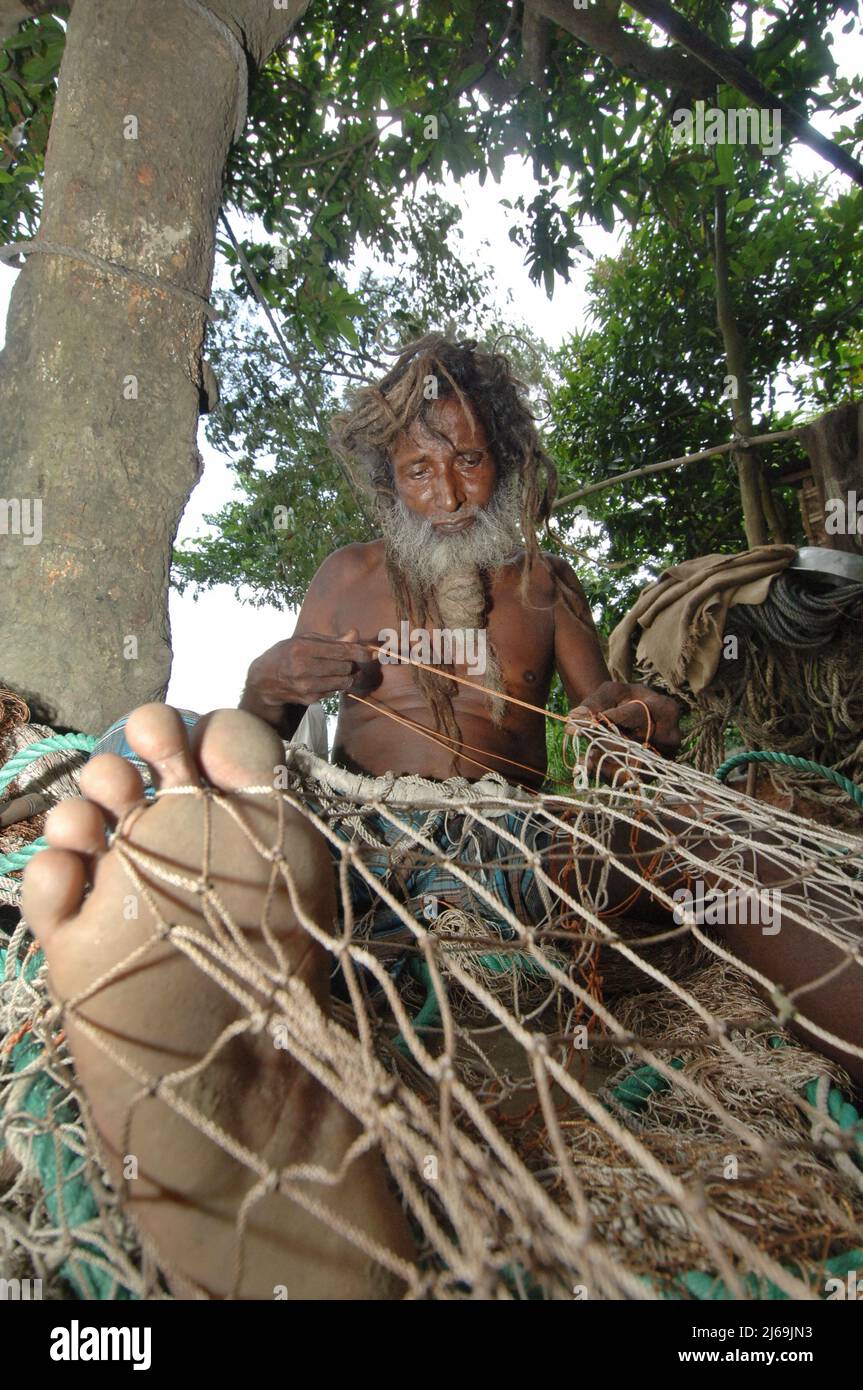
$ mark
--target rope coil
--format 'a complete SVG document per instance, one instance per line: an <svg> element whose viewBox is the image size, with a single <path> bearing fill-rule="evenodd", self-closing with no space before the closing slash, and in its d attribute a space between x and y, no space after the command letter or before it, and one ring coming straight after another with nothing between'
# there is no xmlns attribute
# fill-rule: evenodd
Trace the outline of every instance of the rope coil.
<svg viewBox="0 0 863 1390"><path fill-rule="evenodd" d="M0 769L0 793L4 792L22 770L50 754L59 751L65 751L89 754L98 742L96 737L80 733L56 734L42 739L19 750ZM43 836L8 854L0 854L0 876L22 870L33 856L48 844Z"/></svg>

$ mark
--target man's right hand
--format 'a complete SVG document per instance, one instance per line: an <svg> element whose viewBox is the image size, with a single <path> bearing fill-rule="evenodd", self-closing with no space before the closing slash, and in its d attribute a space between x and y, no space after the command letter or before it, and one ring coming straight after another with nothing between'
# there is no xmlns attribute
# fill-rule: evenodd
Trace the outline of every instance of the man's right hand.
<svg viewBox="0 0 863 1390"><path fill-rule="evenodd" d="M308 633L281 641L254 660L249 669L243 703L246 708L261 707L274 712L286 705L309 706L324 696L343 692L354 686L369 685L370 667L379 666L376 656L358 640L358 630L351 629L339 638L324 634Z"/></svg>

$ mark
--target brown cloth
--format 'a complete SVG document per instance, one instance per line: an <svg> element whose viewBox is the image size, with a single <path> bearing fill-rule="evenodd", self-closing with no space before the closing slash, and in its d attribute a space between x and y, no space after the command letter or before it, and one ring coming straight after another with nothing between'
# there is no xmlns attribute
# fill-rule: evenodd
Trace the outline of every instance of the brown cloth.
<svg viewBox="0 0 863 1390"><path fill-rule="evenodd" d="M765 601L772 579L785 570L798 551L793 545L764 545L736 555L713 554L689 560L670 568L644 589L632 609L613 631L609 640L609 668L614 679L627 682L633 679L633 639L638 635L634 661L648 676L659 675L672 691L698 693L712 681L720 660L724 630L729 607L739 604L757 605Z"/></svg>

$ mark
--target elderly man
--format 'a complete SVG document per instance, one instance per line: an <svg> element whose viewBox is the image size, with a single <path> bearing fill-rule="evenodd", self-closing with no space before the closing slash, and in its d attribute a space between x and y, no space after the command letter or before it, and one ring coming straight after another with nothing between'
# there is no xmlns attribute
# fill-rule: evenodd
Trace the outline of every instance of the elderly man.
<svg viewBox="0 0 863 1390"><path fill-rule="evenodd" d="M382 531L380 540L347 546L328 558L312 580L293 636L267 651L251 666L241 708L259 715L289 739L309 704L327 695L341 695L334 761L376 775L389 771L443 779L455 772L474 780L487 769L538 788L547 769L544 709L557 670L571 704L602 712L627 732L646 732L645 705L650 709L656 748L669 755L679 746L677 703L646 688L611 682L581 584L566 561L538 550L536 531L548 514L556 484L555 467L542 449L522 392L503 358L433 337L414 346L379 385L359 391L350 412L336 419L332 443L362 481L374 489ZM485 658L433 672L376 655L387 633L428 635L410 644L433 654L443 645L434 634L466 634L465 646ZM466 685L447 679L447 670L473 682ZM514 696L532 709L499 698Z"/></svg>

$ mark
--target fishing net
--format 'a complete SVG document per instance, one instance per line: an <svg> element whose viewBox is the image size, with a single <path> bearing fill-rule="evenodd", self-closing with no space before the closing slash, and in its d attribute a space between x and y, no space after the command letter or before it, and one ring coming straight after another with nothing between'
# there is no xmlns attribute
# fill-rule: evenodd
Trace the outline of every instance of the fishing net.
<svg viewBox="0 0 863 1390"><path fill-rule="evenodd" d="M859 839L741 797L702 774L586 723L572 752L574 786L562 792L527 793L490 774L478 782L359 777L291 747L274 785L244 789L243 797L277 810L270 841L251 828L237 800L210 788L160 791L158 797L185 796L205 825L230 824L290 896L302 929L330 959L332 1001L326 1010L293 978L277 939L253 952L233 919L207 849L179 880L169 860L135 845L123 821L112 839L133 895L147 902L155 924L143 951L171 949L185 958L192 1005L219 989L234 999L234 1018L199 1060L169 1075L148 1075L113 1034L85 1022L88 999L109 988L130 960L60 1007L48 995L44 962L23 921L4 946L0 1008L0 1268L7 1277L41 1277L46 1297L170 1297L171 1260L141 1240L126 1210L134 1181L109 1181L64 1036L70 1021L139 1088L126 1123L152 1097L249 1171L248 1197L236 1223L230 1292L243 1288L249 1210L266 1197L314 1213L401 1281L408 1297L598 1299L825 1297L826 1279L863 1265L863 1129L844 1070L795 1038L787 1025L805 1015L815 975L786 990L771 971L739 964L703 908L704 885L720 884L725 908L767 939L800 928L818 956L831 943L833 984L862 962L863 850ZM371 1148L379 1150L417 1249L412 1261L379 1244L329 1209L330 1175L296 1166L274 1169L261 1153L246 1152L201 1101L207 1069L238 1033L263 1037L313 1075L354 1116L359 1137L344 1160L347 1172ZM306 910L279 819L302 817L329 845L340 908L337 923L319 923ZM198 894L208 926L166 916L157 906L156 887L179 882ZM781 891L781 932L769 908Z"/></svg>

